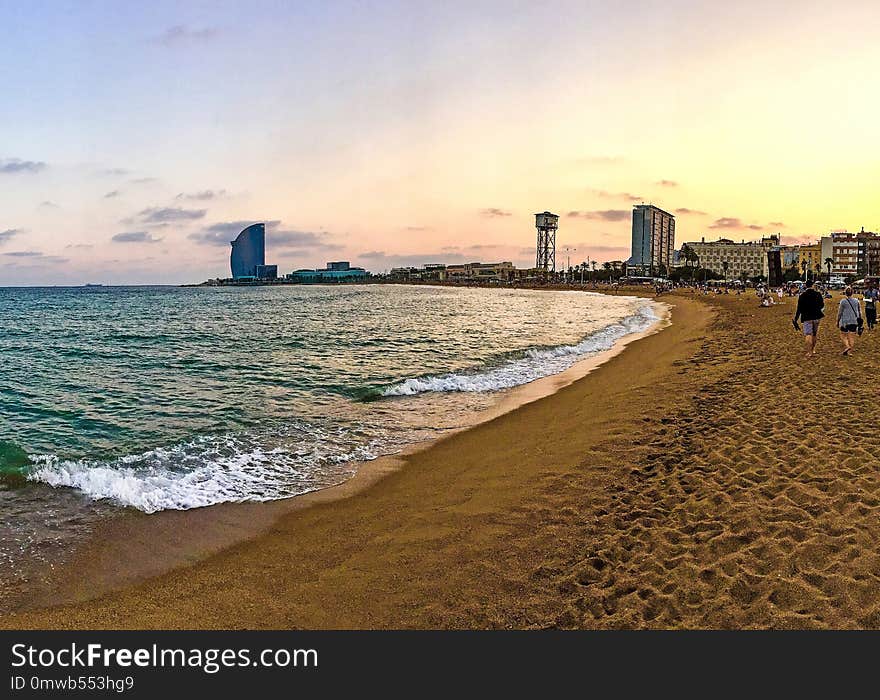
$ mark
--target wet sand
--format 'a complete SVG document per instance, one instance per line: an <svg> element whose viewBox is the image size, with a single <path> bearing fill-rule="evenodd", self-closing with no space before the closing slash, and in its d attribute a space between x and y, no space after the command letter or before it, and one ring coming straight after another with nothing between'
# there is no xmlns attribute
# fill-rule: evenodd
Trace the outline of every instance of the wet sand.
<svg viewBox="0 0 880 700"><path fill-rule="evenodd" d="M401 463L343 495L281 513L261 505L229 507L239 513L226 522L207 511L178 513L177 538L188 541L193 531L221 546L223 535L245 513L260 523L260 533L205 557L206 550L191 553L192 562L88 601L1 616L0 626L66 628L371 628L474 627L485 628L602 627L880 627L880 474L880 435L872 428L880 417L874 384L880 364L876 334L863 337L854 358L841 358L832 323L826 322L816 359L802 360L801 339L789 326L794 300L770 309L758 308L754 295L703 298L677 292L662 299L674 305L670 327L636 341L590 374L550 395L403 457ZM81 596L100 583L94 576L108 562L79 561ZM120 561L117 570L142 565L143 548L133 547L135 561ZM160 563L165 542L153 542L154 555Z"/></svg>

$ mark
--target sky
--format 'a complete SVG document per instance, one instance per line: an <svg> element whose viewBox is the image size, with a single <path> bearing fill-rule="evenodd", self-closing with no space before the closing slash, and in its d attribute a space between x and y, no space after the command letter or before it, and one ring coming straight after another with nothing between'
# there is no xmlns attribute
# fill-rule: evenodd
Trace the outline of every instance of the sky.
<svg viewBox="0 0 880 700"><path fill-rule="evenodd" d="M876 185L880 178L880 46L876 39L880 5L874 0L837 2L641 0L557 2L405 1L346 2L264 1L0 2L0 90L0 285L188 283L229 276L229 242L246 224L267 221L267 263L278 263L280 273L345 259L377 273L399 265L509 260L522 267L534 265L534 213L548 209L561 215L557 241L560 263L628 258L632 204L649 201L677 215L676 243L722 236L739 240L780 232L784 243L811 240L832 230L880 230Z"/></svg>

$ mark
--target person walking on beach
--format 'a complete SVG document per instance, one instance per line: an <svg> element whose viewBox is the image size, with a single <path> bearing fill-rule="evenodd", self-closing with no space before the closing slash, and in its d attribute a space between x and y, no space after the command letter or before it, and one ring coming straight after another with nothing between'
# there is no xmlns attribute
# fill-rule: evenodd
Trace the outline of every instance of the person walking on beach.
<svg viewBox="0 0 880 700"><path fill-rule="evenodd" d="M819 324L824 315L824 301L821 294L813 289L813 280L807 280L804 286L804 291L798 296L797 307L793 320L793 324L796 330L800 330L799 320L803 321L803 331L807 350L805 356L809 358L815 355L815 351L818 335Z"/></svg>
<svg viewBox="0 0 880 700"><path fill-rule="evenodd" d="M849 356L853 352L857 335L862 331L863 321L859 301L853 298L853 288L848 286L845 290L845 293L839 304L837 320L844 348L842 355Z"/></svg>
<svg viewBox="0 0 880 700"><path fill-rule="evenodd" d="M876 324L877 314L876 302L880 297L880 291L876 288L875 283L871 282L868 286L863 295L865 303L865 318L867 322L868 329L872 331Z"/></svg>

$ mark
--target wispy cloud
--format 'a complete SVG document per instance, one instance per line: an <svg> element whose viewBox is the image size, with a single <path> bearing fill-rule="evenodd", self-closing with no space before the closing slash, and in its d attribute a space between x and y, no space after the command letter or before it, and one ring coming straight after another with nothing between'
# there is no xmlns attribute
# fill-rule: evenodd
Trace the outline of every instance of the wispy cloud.
<svg viewBox="0 0 880 700"><path fill-rule="evenodd" d="M769 222L768 226L772 227L779 228L785 228L786 226L783 222L777 221L773 222Z"/></svg>
<svg viewBox="0 0 880 700"><path fill-rule="evenodd" d="M65 249L90 249L94 248L94 244L86 244L81 243L77 244L69 244L65 246Z"/></svg>
<svg viewBox="0 0 880 700"><path fill-rule="evenodd" d="M737 217L723 217L716 220L708 227L712 229L738 229L761 230L766 227L756 224L747 224Z"/></svg>
<svg viewBox="0 0 880 700"><path fill-rule="evenodd" d="M14 251L0 254L6 257L52 263L59 263L68 262L68 259L60 256L50 255L37 251Z"/></svg>
<svg viewBox="0 0 880 700"><path fill-rule="evenodd" d="M630 210L610 210L580 211L569 211L567 215L570 218L577 218L610 221L621 221L625 220L631 216Z"/></svg>
<svg viewBox="0 0 880 700"><path fill-rule="evenodd" d="M273 246L288 248L300 248L330 250L338 250L342 248L340 245L331 243L326 240L326 234L306 231L290 230L274 230L269 233L269 243Z"/></svg>
<svg viewBox="0 0 880 700"><path fill-rule="evenodd" d="M61 207L58 204L52 201L48 200L43 200L38 206L44 209L56 209Z"/></svg>
<svg viewBox="0 0 880 700"><path fill-rule="evenodd" d="M513 216L511 212L500 209L500 208L491 207L489 208L485 208L480 210L480 215L489 218L500 218Z"/></svg>
<svg viewBox="0 0 880 700"><path fill-rule="evenodd" d="M22 160L17 158L0 159L0 174L10 174L37 173L47 168L46 163L37 161Z"/></svg>
<svg viewBox="0 0 880 700"><path fill-rule="evenodd" d="M257 222L250 220L238 220L240 221L220 222L207 226L203 230L189 235L188 238L202 244L221 246L227 246L238 234L243 229ZM268 229L281 223L279 220L265 222Z"/></svg>
<svg viewBox="0 0 880 700"><path fill-rule="evenodd" d="M122 168L105 168L98 171L98 175L108 176L119 177L128 175L130 171L126 169Z"/></svg>
<svg viewBox="0 0 880 700"><path fill-rule="evenodd" d="M149 224L155 224L197 220L204 217L207 210L203 209L186 209L174 207L168 207L162 208L152 207L140 211L138 215L143 222Z"/></svg>
<svg viewBox="0 0 880 700"><path fill-rule="evenodd" d="M183 25L176 25L169 28L162 34L154 39L155 41L163 46L170 47L187 44L203 42L214 39L219 33L217 29L212 27L196 28Z"/></svg>
<svg viewBox="0 0 880 700"><path fill-rule="evenodd" d="M21 233L23 233L23 229L7 229L3 231L0 231L0 244L5 243L12 239L15 236Z"/></svg>
<svg viewBox="0 0 880 700"><path fill-rule="evenodd" d="M707 216L708 214L703 211L683 207L675 209L675 213L681 215Z"/></svg>
<svg viewBox="0 0 880 700"><path fill-rule="evenodd" d="M146 184L150 184L154 183L158 181L158 179L154 177L141 177L139 178L134 178L128 181L132 184L141 185Z"/></svg>
<svg viewBox="0 0 880 700"><path fill-rule="evenodd" d="M267 233L267 247L286 249L321 250L338 250L343 247L331 242L326 232L316 232L291 229L281 229L281 220L270 220L265 222ZM219 222L206 227L201 231L190 234L188 238L201 244L219 246L227 246L245 228L257 222L244 220L227 222Z"/></svg>
<svg viewBox="0 0 880 700"><path fill-rule="evenodd" d="M134 232L124 232L116 234L112 236L112 241L122 243L155 243L159 242L163 239L155 237L150 233L142 231L138 231Z"/></svg>
<svg viewBox="0 0 880 700"><path fill-rule="evenodd" d="M664 187L668 187L672 188L680 186L678 182L666 179L663 179L656 182L655 184Z"/></svg>
<svg viewBox="0 0 880 700"><path fill-rule="evenodd" d="M633 202L638 202L643 201L643 197L626 192L611 192L604 190L598 190L594 189L590 191L600 198L617 199Z"/></svg>
<svg viewBox="0 0 880 700"><path fill-rule="evenodd" d="M221 198L226 196L227 193L225 189L215 190L209 190L211 189L192 193L180 193L174 198L177 200L203 201L207 201Z"/></svg>
<svg viewBox="0 0 880 700"><path fill-rule="evenodd" d="M738 218L734 217L722 217L715 220L709 227L713 229L732 228L734 229L743 227L742 221Z"/></svg>
<svg viewBox="0 0 880 700"><path fill-rule="evenodd" d="M122 191L118 190L114 190L106 193L103 197L103 198L107 199L116 198L120 196Z"/></svg>

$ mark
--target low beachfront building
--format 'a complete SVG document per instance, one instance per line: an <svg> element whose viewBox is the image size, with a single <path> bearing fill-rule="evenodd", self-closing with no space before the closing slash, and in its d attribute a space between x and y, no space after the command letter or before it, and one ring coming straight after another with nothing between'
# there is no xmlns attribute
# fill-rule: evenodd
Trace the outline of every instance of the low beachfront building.
<svg viewBox="0 0 880 700"><path fill-rule="evenodd" d="M496 263L482 263L478 262L446 266L445 277L448 281L509 281L514 275L515 268L512 262L507 261Z"/></svg>
<svg viewBox="0 0 880 700"><path fill-rule="evenodd" d="M822 247L820 241L813 244L803 245L799 246L799 255L797 267L799 274L811 277L824 271L822 253Z"/></svg>
<svg viewBox="0 0 880 700"><path fill-rule="evenodd" d="M308 283L353 281L364 280L369 275L365 269L358 267L351 267L348 261L330 262L324 269L303 269L297 270L287 275L288 280Z"/></svg>
<svg viewBox="0 0 880 700"><path fill-rule="evenodd" d="M697 256L699 266L727 279L738 279L744 276L748 278L759 277L768 277L769 271L767 252L772 248L780 245L780 238L778 234L774 234L757 241L742 241L738 243L730 239L721 238L716 241L707 242L704 236L700 242L690 242L686 244Z"/></svg>

